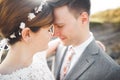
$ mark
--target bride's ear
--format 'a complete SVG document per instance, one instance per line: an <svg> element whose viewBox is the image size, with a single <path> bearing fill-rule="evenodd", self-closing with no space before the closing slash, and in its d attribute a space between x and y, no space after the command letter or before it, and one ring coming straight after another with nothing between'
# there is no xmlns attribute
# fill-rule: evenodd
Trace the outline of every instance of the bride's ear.
<svg viewBox="0 0 120 80"><path fill-rule="evenodd" d="M23 40L27 42L30 40L31 34L31 30L28 28L24 28L21 33L22 39Z"/></svg>

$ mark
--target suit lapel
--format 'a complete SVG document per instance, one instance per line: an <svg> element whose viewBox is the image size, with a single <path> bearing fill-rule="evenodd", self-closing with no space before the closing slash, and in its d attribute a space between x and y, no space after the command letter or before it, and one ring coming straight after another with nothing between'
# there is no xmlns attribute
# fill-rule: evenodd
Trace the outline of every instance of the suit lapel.
<svg viewBox="0 0 120 80"><path fill-rule="evenodd" d="M60 46L58 47L55 59L54 73L54 74L57 79L60 75L61 66L63 62L67 49L69 48L62 45L58 45Z"/></svg>
<svg viewBox="0 0 120 80"><path fill-rule="evenodd" d="M95 60L93 55L97 54L98 52L98 48L96 48L95 44L94 46L95 42L96 41L92 41L85 50L79 59L69 73L66 75L65 80L76 80L76 78L77 78L83 74L88 68L89 70L89 67L91 67Z"/></svg>

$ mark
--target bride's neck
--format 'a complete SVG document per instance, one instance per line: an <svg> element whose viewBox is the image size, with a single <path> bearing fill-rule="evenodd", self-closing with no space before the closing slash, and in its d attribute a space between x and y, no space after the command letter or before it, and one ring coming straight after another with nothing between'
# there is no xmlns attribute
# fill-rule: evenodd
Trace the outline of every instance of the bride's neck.
<svg viewBox="0 0 120 80"><path fill-rule="evenodd" d="M7 74L5 73L10 73L22 68L27 67L32 63L33 54L30 53L29 50L26 49L26 51L24 47L11 47L11 48L8 53L5 59L1 64L0 67L0 73Z"/></svg>

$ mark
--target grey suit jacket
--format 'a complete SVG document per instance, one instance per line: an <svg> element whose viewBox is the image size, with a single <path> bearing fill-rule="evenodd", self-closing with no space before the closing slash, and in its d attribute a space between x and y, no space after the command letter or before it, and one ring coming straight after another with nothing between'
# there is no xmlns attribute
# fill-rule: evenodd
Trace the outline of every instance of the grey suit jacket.
<svg viewBox="0 0 120 80"><path fill-rule="evenodd" d="M66 76L64 80L111 80L109 79L114 80L120 80L119 74L120 76L120 70L119 65L104 52L95 42L95 40L93 40L87 47L75 65L71 70ZM67 48L67 47L60 45L56 54L55 61L54 69L54 73L56 80L59 80L60 78L60 74L61 66L63 62L65 54L66 54Z"/></svg>

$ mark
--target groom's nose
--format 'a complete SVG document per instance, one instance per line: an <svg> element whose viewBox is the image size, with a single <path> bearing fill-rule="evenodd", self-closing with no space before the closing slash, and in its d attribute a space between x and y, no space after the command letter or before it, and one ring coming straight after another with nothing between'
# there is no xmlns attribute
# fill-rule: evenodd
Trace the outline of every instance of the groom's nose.
<svg viewBox="0 0 120 80"><path fill-rule="evenodd" d="M59 37L60 35L60 29L56 27L54 29L53 37Z"/></svg>

